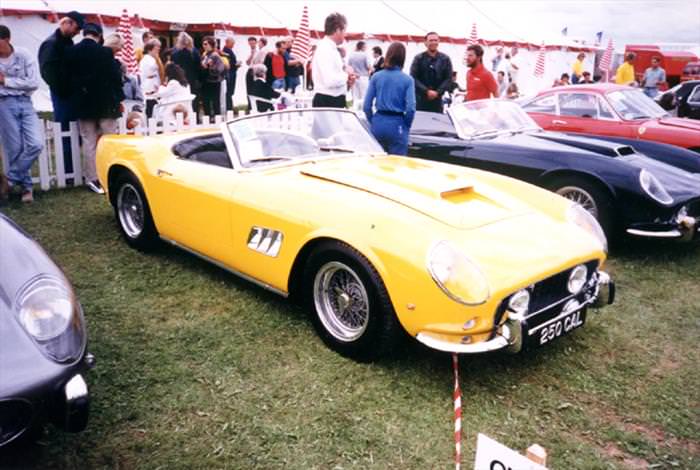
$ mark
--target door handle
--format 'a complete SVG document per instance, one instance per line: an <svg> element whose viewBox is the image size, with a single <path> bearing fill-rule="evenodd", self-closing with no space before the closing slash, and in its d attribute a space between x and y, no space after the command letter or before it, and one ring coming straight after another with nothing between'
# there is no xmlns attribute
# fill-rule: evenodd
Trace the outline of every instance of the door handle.
<svg viewBox="0 0 700 470"><path fill-rule="evenodd" d="M568 124L567 121L555 119L555 120L552 121L552 124L559 125L564 125Z"/></svg>
<svg viewBox="0 0 700 470"><path fill-rule="evenodd" d="M171 173L167 171L161 169L157 169L157 176L162 177L172 177L175 176Z"/></svg>

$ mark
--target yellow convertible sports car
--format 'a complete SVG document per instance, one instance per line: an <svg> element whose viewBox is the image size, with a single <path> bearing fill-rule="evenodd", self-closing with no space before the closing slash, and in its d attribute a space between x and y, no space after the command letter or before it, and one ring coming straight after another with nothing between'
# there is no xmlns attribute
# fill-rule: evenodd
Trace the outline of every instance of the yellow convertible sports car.
<svg viewBox="0 0 700 470"><path fill-rule="evenodd" d="M161 239L191 252L268 289L304 302L321 337L332 349L360 360L370 360L392 349L403 330L430 348L459 353L477 353L503 349L514 352L542 345L583 325L589 308L612 304L615 286L601 267L606 255L606 240L596 220L578 205L542 189L501 175L439 163L386 155L353 112L334 109L287 110L243 117L221 125L221 129L152 136L106 136L100 140L97 161L99 177L108 194L125 241L136 249L147 249Z"/></svg>

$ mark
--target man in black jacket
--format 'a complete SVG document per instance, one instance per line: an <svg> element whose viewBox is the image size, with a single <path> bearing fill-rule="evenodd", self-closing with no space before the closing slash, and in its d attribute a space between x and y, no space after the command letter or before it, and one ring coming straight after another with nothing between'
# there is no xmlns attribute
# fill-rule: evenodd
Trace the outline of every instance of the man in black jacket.
<svg viewBox="0 0 700 470"><path fill-rule="evenodd" d="M425 37L426 51L415 56L409 74L414 78L416 94L416 110L442 113L443 109L442 102L442 96L452 83L452 65L449 56L438 51L439 37L436 32L428 32Z"/></svg>
<svg viewBox="0 0 700 470"><path fill-rule="evenodd" d="M100 135L117 133L117 119L121 113L121 102L124 98L119 65L114 59L112 50L99 44L103 30L99 25L92 23L85 23L83 30L84 39L66 52L66 59L69 75L71 105L79 121L80 134L83 142L84 165L84 176L88 187L95 192L100 194L104 193L97 178L95 163L96 146Z"/></svg>
<svg viewBox="0 0 700 470"><path fill-rule="evenodd" d="M53 110L53 121L61 124L62 130L68 130L70 121L76 118L70 107L68 75L65 60L66 51L73 46L73 37L77 35L84 25L84 17L78 11L71 11L59 21L59 26L40 46L38 54L39 67L41 76L49 86ZM70 174L73 170L70 139L63 138L64 170Z"/></svg>

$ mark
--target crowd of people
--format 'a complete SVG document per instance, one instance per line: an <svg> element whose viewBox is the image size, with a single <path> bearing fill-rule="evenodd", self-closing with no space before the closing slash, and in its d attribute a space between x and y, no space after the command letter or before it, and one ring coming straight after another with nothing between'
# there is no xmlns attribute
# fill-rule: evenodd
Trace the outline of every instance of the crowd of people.
<svg viewBox="0 0 700 470"><path fill-rule="evenodd" d="M117 132L117 118L126 116L127 127L132 129L151 117L174 121L177 113L182 113L186 124L196 118L197 111L209 116L218 115L223 106L220 100L222 83L226 83L224 110L232 110L238 70L243 64L234 51L234 37L226 37L219 48L214 36L203 37L201 52L188 32L179 32L173 48L163 50L161 41L148 30L142 36L143 46L135 50L138 72L131 75L119 57L125 41L116 33L105 37L99 24L86 22L80 12L72 11L59 20L58 28L40 45L37 60L27 51L11 45L11 31L0 24L0 138L10 169L7 175L9 190L19 193L22 201L31 202L33 197L30 169L43 147L40 123L31 102L31 94L38 88L40 77L48 84L53 108L53 118L66 131L70 121L77 121L82 142L83 173L87 187L97 193L103 193L95 169L96 144L101 135ZM376 138L387 151L396 154L407 154L409 131L416 111L442 113L444 108L460 96L467 101L492 98L519 98L518 79L522 67L517 47L497 49L488 69L484 64L484 49L478 44L467 46L466 90L460 87L450 57L439 50L440 38L436 32L428 32L424 37L425 50L412 58L409 75L403 72L407 49L400 41L390 44L385 57L380 47L374 46L369 56L365 41L358 41L350 54L345 48L346 17L335 12L325 19L323 38L312 47L312 60L305 64L292 53L293 37L286 37L269 46L266 38L249 37L245 83L250 107L254 98L259 112L273 110L273 100L294 95L305 74L307 87L313 90L312 106L345 108L348 90L352 93L354 109L363 111ZM615 75L615 83L639 85L652 98L666 78L657 58L653 59L640 84L635 81L634 54L628 54ZM584 69L585 54L580 52L570 71L555 81L555 87L592 82L590 71ZM72 172L71 146L64 142L65 170ZM79 42L73 42L80 31L84 38ZM4 193L0 177L0 199Z"/></svg>

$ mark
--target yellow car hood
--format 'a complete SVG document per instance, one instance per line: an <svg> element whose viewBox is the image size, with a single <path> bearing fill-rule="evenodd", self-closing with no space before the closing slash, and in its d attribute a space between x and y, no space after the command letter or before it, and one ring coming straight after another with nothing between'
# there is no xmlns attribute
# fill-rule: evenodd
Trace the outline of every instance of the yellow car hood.
<svg viewBox="0 0 700 470"><path fill-rule="evenodd" d="M533 212L532 208L506 193L480 181L470 170L454 166L399 157L383 156L362 158L345 158L318 162L304 167L301 171L303 175L327 181L367 192L388 199L455 228L462 229L474 229L499 221Z"/></svg>

